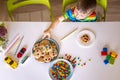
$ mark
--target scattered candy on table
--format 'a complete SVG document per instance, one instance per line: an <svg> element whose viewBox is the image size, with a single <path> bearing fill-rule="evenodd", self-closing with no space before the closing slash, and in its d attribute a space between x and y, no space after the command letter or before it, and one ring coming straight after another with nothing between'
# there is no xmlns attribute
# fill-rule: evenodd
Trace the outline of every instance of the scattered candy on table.
<svg viewBox="0 0 120 80"><path fill-rule="evenodd" d="M72 57L71 55L67 54L66 53L64 57L59 57L59 59L65 59L68 60L72 65L74 69L76 66L76 57Z"/></svg>
<svg viewBox="0 0 120 80"><path fill-rule="evenodd" d="M78 56L77 61L78 66L79 66L83 67L87 65L88 64L86 63L91 61L91 58L87 59L89 60L85 62L86 61L82 62L84 61L80 59L80 56L79 58Z"/></svg>
<svg viewBox="0 0 120 80"><path fill-rule="evenodd" d="M89 60L85 62L86 61L83 62L80 57L73 57L69 54L65 54L65 56L63 57L59 57L59 59L65 59L69 61L69 63L70 61L74 69L77 65L82 67L87 65L88 64L86 63L91 61L91 58L87 59Z"/></svg>

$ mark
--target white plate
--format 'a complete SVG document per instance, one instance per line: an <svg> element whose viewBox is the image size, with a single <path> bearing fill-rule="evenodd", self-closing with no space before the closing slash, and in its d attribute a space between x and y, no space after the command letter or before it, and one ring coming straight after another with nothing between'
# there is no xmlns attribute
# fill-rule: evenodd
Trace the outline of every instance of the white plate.
<svg viewBox="0 0 120 80"><path fill-rule="evenodd" d="M81 31L80 31L77 37L77 42L80 46L85 47L90 47L95 41L95 35L92 31L88 30L83 30ZM87 34L89 36L90 40L88 43L84 43L80 40L81 36L85 35L83 34Z"/></svg>

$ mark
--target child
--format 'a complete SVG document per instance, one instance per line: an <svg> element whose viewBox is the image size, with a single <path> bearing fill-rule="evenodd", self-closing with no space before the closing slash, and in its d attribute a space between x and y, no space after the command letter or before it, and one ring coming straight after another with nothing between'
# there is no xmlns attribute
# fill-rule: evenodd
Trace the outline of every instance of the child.
<svg viewBox="0 0 120 80"><path fill-rule="evenodd" d="M44 33L43 38L48 37L46 38L50 38L51 31L52 31L54 27L58 25L58 24L64 20L70 19L68 20L75 22L93 22L97 20L97 16L95 12L96 6L96 0L78 0L77 4L78 5L72 8L67 10L65 14L57 18L49 27L49 28L44 31Z"/></svg>

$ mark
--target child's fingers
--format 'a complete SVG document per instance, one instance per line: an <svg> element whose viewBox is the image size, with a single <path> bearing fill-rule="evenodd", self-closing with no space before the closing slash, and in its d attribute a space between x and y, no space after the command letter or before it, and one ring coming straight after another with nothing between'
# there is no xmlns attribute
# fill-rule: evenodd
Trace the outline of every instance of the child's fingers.
<svg viewBox="0 0 120 80"><path fill-rule="evenodd" d="M49 38L50 38L50 35L51 34L47 33L43 35L42 38L42 39Z"/></svg>
<svg viewBox="0 0 120 80"><path fill-rule="evenodd" d="M45 35L43 35L42 38L43 40L45 37Z"/></svg>
<svg viewBox="0 0 120 80"><path fill-rule="evenodd" d="M45 35L47 36L44 38L50 38L50 34L49 33Z"/></svg>

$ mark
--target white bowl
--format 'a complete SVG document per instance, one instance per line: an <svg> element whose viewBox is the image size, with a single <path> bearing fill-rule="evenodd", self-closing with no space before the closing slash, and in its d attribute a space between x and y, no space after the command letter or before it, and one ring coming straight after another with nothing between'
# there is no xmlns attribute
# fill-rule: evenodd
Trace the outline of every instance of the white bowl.
<svg viewBox="0 0 120 80"><path fill-rule="evenodd" d="M56 80L52 75L50 72L50 70L54 64L60 61L66 62L70 67L70 72L69 76L67 76L65 80L69 80L71 77L73 73L73 68L72 64L68 61L64 59L57 59L51 63L50 66L49 70L49 74L52 80Z"/></svg>

